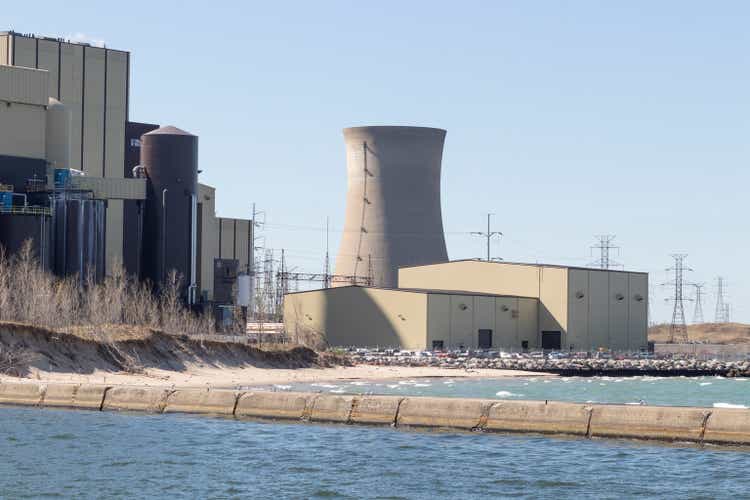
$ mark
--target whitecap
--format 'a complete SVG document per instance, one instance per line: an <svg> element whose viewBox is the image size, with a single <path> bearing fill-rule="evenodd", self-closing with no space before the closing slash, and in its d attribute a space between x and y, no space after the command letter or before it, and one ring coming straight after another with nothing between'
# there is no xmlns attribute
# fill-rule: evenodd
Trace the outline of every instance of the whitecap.
<svg viewBox="0 0 750 500"><path fill-rule="evenodd" d="M522 394L516 394L509 391L500 391L496 393L496 396L501 397L520 397L524 395Z"/></svg>
<svg viewBox="0 0 750 500"><path fill-rule="evenodd" d="M357 386L363 386L368 384L366 382L356 381L355 382L351 382L350 385Z"/></svg>
<svg viewBox="0 0 750 500"><path fill-rule="evenodd" d="M415 382L414 387L430 387L431 385L432 384L416 383Z"/></svg>
<svg viewBox="0 0 750 500"><path fill-rule="evenodd" d="M311 384L311 387L317 387L330 389L334 389L338 387L337 385L328 384L318 383L315 383Z"/></svg>
<svg viewBox="0 0 750 500"><path fill-rule="evenodd" d="M328 392L333 393L344 393L344 389L340 388L336 389L332 389Z"/></svg>
<svg viewBox="0 0 750 500"><path fill-rule="evenodd" d="M748 407L744 405L728 403L719 402L713 404L713 407L718 408L743 409L747 409Z"/></svg>
<svg viewBox="0 0 750 500"><path fill-rule="evenodd" d="M400 386L397 384L389 384L391 385L387 385L387 387L392 389L397 388Z"/></svg>
<svg viewBox="0 0 750 500"><path fill-rule="evenodd" d="M712 385L712 383L710 382L703 382L698 385L700 386L705 386Z"/></svg>
<svg viewBox="0 0 750 500"><path fill-rule="evenodd" d="M290 385L274 385L275 388L282 390L290 390L292 386Z"/></svg>

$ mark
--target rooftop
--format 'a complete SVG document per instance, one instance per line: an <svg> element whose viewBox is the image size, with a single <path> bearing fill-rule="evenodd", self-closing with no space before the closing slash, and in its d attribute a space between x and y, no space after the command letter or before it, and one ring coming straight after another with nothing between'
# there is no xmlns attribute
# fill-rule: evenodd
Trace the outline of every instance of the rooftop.
<svg viewBox="0 0 750 500"><path fill-rule="evenodd" d="M442 263L418 265L400 267L399 269L403 269L434 266L464 262L473 262L485 264L507 265L535 267L542 267L568 269L613 272L635 274L648 274L647 272L610 269L603 269L594 267L574 266L570 266L554 264L536 263L530 263L506 261L489 261L478 259L460 259Z"/></svg>

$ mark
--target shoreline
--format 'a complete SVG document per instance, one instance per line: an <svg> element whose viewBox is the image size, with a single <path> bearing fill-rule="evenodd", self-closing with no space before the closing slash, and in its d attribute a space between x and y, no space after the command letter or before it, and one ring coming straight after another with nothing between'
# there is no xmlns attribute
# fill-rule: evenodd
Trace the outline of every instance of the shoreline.
<svg viewBox="0 0 750 500"><path fill-rule="evenodd" d="M233 388L284 385L299 383L320 383L350 381L382 381L418 378L495 379L525 377L558 377L553 373L482 368L466 370L462 369L435 367L405 367L366 365L342 366L326 368L272 368L250 367L237 368L229 367L209 367L197 365L191 365L182 371L173 371L154 368L149 368L140 373L97 371L90 373L77 373L46 371L33 369L24 377L0 376L0 383L22 383L33 382L67 384L93 384L147 387L232 389Z"/></svg>

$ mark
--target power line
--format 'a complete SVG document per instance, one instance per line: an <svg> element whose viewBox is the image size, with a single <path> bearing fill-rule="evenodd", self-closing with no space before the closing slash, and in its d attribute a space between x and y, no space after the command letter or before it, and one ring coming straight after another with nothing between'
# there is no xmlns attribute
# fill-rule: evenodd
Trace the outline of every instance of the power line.
<svg viewBox="0 0 750 500"><path fill-rule="evenodd" d="M728 314L729 310L725 301L726 282L724 277L720 276L716 277L717 297L715 313L715 323L724 323L729 322Z"/></svg>
<svg viewBox="0 0 750 500"><path fill-rule="evenodd" d="M692 324L700 324L704 323L704 319L702 307L703 290L705 286L705 283L691 283L695 288L695 305Z"/></svg>
<svg viewBox="0 0 750 500"><path fill-rule="evenodd" d="M591 263L591 265L604 269L609 269L615 267L622 267L622 264L612 261L610 257L610 250L619 250L619 247L612 245L612 241L615 239L615 235L610 234L600 235L595 236L599 241L597 245L591 247L591 250L599 250L599 259Z"/></svg>
<svg viewBox="0 0 750 500"><path fill-rule="evenodd" d="M492 213L487 213L487 228L486 232L471 232L470 235L480 236L486 239L486 248L487 256L486 260L489 261L493 260L491 257L491 239L496 236L501 236L504 234L499 231L491 231L491 217Z"/></svg>
<svg viewBox="0 0 750 500"><path fill-rule="evenodd" d="M684 309L684 301L689 299L684 298L683 292L684 290L684 272L693 270L685 266L685 259L688 254L672 254L671 256L675 262L673 267L667 269L667 271L674 272L674 279L664 284L674 286L674 296L671 300L674 302L674 306L668 343L676 343L674 342L684 343L688 341L688 335Z"/></svg>

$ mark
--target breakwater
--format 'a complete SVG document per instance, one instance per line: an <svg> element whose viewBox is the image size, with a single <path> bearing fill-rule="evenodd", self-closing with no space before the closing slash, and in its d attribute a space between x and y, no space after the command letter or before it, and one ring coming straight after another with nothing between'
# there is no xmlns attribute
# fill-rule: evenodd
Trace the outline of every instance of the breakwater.
<svg viewBox="0 0 750 500"><path fill-rule="evenodd" d="M317 393L216 390L94 385L52 384L34 382L0 383L0 404L56 408L74 408L104 411L138 411L158 413L190 413L254 419L272 419L303 422L379 425L410 428L440 428L473 431L572 435L587 438L626 438L701 443L750 445L750 410L744 409L590 404L547 401L506 401L460 398L411 397L372 395L338 395Z"/></svg>
<svg viewBox="0 0 750 500"><path fill-rule="evenodd" d="M705 376L750 377L750 360L736 361L703 360L693 359L612 359L578 358L553 359L543 358L487 358L467 356L449 357L427 356L392 356L368 354L364 355L353 354L352 359L356 363L384 366L427 366L454 369L502 369L552 373L567 376L632 376L636 375L663 376Z"/></svg>

